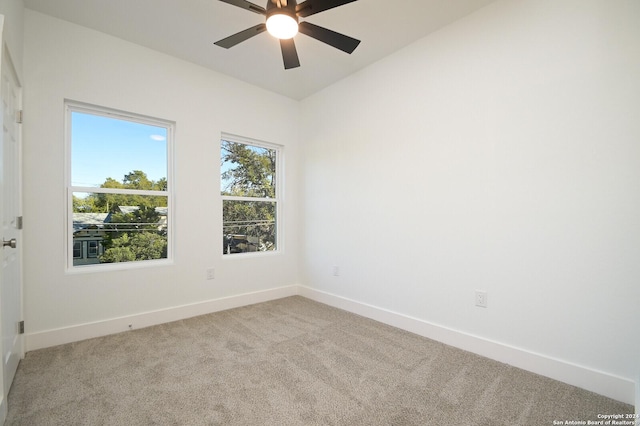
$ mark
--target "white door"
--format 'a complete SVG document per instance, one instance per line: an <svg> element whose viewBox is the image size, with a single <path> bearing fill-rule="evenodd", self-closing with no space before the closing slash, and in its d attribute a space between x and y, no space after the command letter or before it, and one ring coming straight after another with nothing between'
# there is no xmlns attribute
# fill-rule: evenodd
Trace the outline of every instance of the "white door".
<svg viewBox="0 0 640 426"><path fill-rule="evenodd" d="M7 408L7 396L20 360L24 355L23 338L19 328L22 317L21 228L21 143L19 117L21 106L21 91L9 53L0 38L0 47L2 51L0 73L0 91L2 114L2 132L0 143L0 220L3 244L2 253L2 263L0 267L0 319L2 358L2 396L0 411L0 422L4 421Z"/></svg>

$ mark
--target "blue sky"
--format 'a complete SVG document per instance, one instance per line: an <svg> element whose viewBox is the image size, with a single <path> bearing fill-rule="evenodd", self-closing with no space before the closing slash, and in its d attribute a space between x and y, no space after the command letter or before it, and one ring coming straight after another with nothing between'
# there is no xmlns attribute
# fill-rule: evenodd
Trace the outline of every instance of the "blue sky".
<svg viewBox="0 0 640 426"><path fill-rule="evenodd" d="M146 173L149 179L156 181L167 176L167 128L77 112L72 112L72 174L71 178L73 186L99 187L109 176L121 182L124 176L134 170L140 170Z"/></svg>

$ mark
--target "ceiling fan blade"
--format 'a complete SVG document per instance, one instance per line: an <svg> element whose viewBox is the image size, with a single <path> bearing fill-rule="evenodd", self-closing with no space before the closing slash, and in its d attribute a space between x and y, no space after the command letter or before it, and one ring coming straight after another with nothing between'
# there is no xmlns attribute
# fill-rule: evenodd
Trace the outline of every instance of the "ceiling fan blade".
<svg viewBox="0 0 640 426"><path fill-rule="evenodd" d="M264 15L266 14L266 10L262 7L248 1L244 0L219 0L221 1L241 8L249 10L256 13Z"/></svg>
<svg viewBox="0 0 640 426"><path fill-rule="evenodd" d="M343 51L350 54L356 49L360 42L360 40L355 39L328 29L310 23L305 21L299 24L299 32L323 42Z"/></svg>
<svg viewBox="0 0 640 426"><path fill-rule="evenodd" d="M280 39L280 44L282 52L283 60L285 69L295 68L300 66L299 58L298 57L297 52L293 38L289 39Z"/></svg>
<svg viewBox="0 0 640 426"><path fill-rule="evenodd" d="M227 49L236 45L254 36L266 31L266 25L263 23L255 26L242 31L220 40L214 43L214 44Z"/></svg>
<svg viewBox="0 0 640 426"><path fill-rule="evenodd" d="M347 4L358 0L306 0L305 2L301 3L296 6L296 14L300 17L306 17L330 9Z"/></svg>

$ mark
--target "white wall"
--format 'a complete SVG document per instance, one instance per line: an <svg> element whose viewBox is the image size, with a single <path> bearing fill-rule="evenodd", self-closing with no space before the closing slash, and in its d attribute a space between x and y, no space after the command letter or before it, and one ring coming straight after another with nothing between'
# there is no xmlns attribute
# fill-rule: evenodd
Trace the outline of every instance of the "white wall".
<svg viewBox="0 0 640 426"><path fill-rule="evenodd" d="M640 110L639 3L634 0L500 1L430 36L299 103L144 48L27 10L25 14L25 110L28 118L24 126L25 206L25 316L29 349L117 329L134 320L153 322L173 315L152 315L156 311L188 314L195 311L181 306L204 302L204 310L218 306L207 301L252 300L241 295L259 294L255 299L291 293L301 281L304 292L385 312L509 349L497 354L531 355L529 361L555 360L546 372L560 365L614 379L584 386L633 403L626 385L640 377L638 358L640 251ZM173 266L98 274L64 275L63 101L64 97L176 121L177 222L176 261ZM221 130L287 145L286 253L273 257L223 261L219 254L218 139ZM489 291L489 308L473 307L474 289ZM205 267L217 268L214 282L204 280ZM286 118L301 114L301 128ZM340 267L340 276L332 276L334 264ZM298 145L305 148L299 163ZM624 389L605 389L611 383Z"/></svg>
<svg viewBox="0 0 640 426"><path fill-rule="evenodd" d="M21 80L23 65L23 13L24 7L23 0L0 0L0 14L5 16L4 25L4 34L3 32L4 41L9 51L17 75Z"/></svg>
<svg viewBox="0 0 640 426"><path fill-rule="evenodd" d="M640 2L592 0L499 1L303 101L304 191L304 281L313 293L345 300L490 341L526 353L608 376L625 389L611 391L593 383L592 389L634 403L633 382L639 375L640 339L640 83ZM474 290L488 290L488 309L474 307ZM334 264L340 267L340 276L332 276Z"/></svg>
<svg viewBox="0 0 640 426"><path fill-rule="evenodd" d="M142 315L146 313L266 291L260 298L242 298L239 303L282 294L271 290L298 284L297 201L297 127L289 120L298 111L296 102L199 67L94 31L26 10L25 15L25 80L24 103L29 116L24 125L24 244L25 248L24 275L25 319L28 349L122 329L132 322L135 327L158 321L205 311L219 305L211 304L195 309L178 309L175 314ZM176 183L175 263L171 266L92 274L65 274L64 235L65 217L63 103L65 98L176 121L175 158ZM219 197L219 139L222 131L285 145L285 237L283 253L247 259L221 259L221 203ZM205 269L215 267L215 281L206 281Z"/></svg>

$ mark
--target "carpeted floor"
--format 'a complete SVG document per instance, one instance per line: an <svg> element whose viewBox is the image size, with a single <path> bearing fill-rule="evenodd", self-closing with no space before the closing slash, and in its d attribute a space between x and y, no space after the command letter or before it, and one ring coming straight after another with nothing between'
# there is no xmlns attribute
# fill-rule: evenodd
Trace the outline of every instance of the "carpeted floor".
<svg viewBox="0 0 640 426"><path fill-rule="evenodd" d="M296 296L105 337L29 352L19 366L8 400L9 412L6 425L422 425L543 426L566 420L597 420L597 414L633 413L631 406L373 321Z"/></svg>

